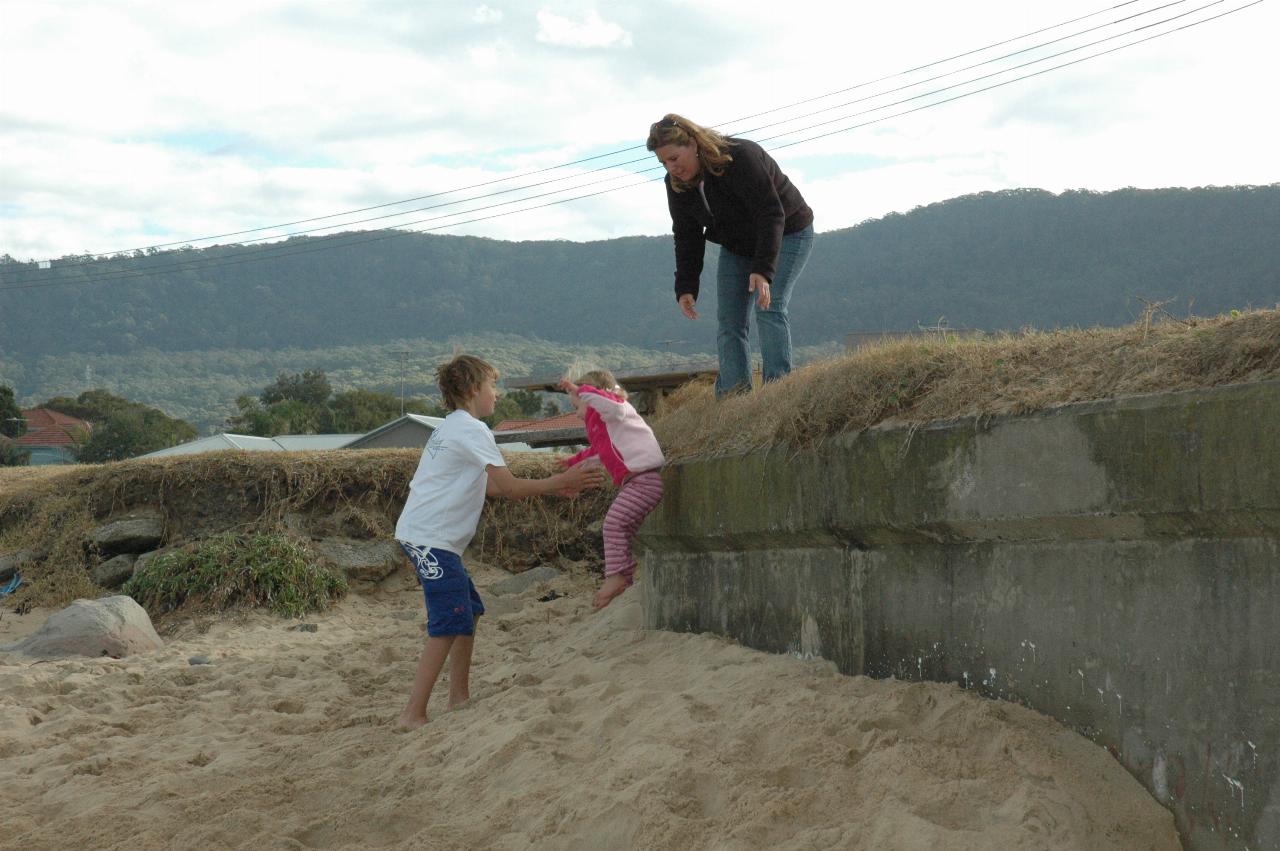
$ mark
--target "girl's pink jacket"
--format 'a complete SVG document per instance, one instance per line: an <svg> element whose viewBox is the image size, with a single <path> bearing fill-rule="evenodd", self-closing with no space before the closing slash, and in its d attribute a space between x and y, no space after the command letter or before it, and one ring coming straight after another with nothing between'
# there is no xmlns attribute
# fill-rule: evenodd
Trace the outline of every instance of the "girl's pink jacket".
<svg viewBox="0 0 1280 851"><path fill-rule="evenodd" d="M561 462L566 467L572 466L594 455L598 456L616 484L620 485L628 475L660 468L664 462L664 456L653 433L631 404L615 394L587 385L580 385L579 398L584 404L585 428L590 445L587 449Z"/></svg>

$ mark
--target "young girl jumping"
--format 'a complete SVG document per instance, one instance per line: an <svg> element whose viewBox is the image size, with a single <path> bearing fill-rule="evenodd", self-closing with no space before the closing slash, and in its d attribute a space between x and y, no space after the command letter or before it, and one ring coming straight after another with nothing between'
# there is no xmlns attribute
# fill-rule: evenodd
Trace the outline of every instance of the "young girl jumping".
<svg viewBox="0 0 1280 851"><path fill-rule="evenodd" d="M605 578L594 599L594 608L602 609L632 584L636 562L632 552L632 542L641 523L659 502L664 491L660 471L665 458L650 428L626 399L626 393L608 370L596 370L587 373L574 382L566 378L559 385L568 395L577 413L583 418L590 447L560 463L571 467L591 457L598 458L620 489L608 511L603 526L605 565Z"/></svg>

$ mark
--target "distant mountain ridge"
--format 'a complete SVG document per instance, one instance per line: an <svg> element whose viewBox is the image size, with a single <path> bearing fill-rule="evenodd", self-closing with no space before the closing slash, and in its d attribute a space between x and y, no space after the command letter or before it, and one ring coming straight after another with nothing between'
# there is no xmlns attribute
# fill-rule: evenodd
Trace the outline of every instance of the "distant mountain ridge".
<svg viewBox="0 0 1280 851"><path fill-rule="evenodd" d="M714 245L703 275L704 320L692 326L677 313L672 296L673 255L670 237L634 237L587 243L561 241L509 242L472 237L385 232L297 238L272 246L220 246L110 259L87 265L55 261L50 270L0 257L0 354L19 361L64 352L124 354L140 350L284 349L366 344L382 340L497 332L556 341L660 348L664 341L692 341L694 349L714 348ZM795 339L801 345L842 339L851 330L900 330L945 318L954 326L995 329L1123 324L1141 312L1135 297L1173 301L1179 310L1210 314L1238 307L1275 305L1280 298L1280 184L1218 188L1051 192L1029 189L974 194L821 234L792 302ZM132 277L104 284L92 278L118 270ZM3 291L29 282L65 284Z"/></svg>

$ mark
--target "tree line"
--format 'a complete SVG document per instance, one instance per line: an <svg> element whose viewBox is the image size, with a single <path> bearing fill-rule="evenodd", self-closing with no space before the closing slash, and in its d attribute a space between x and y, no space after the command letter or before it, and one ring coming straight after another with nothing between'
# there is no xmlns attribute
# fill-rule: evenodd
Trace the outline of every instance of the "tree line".
<svg viewBox="0 0 1280 851"><path fill-rule="evenodd" d="M388 393L359 389L335 393L323 370L308 370L301 373L282 373L257 395L245 394L236 399L236 411L226 419L226 431L264 437L295 435L368 432L406 413L443 417L449 413L438 401L418 398L402 400ZM55 396L35 406L63 413L88 422L91 428L73 445L74 458L83 464L122 460L191 441L198 435L195 427L156 408L117 396L104 390L94 388L75 397ZM29 462L29 454L13 441L28 431L11 387L0 384L0 466L21 466ZM517 390L503 394L486 422L491 427L507 419L537 417L558 412L559 408L536 392Z"/></svg>
<svg viewBox="0 0 1280 851"><path fill-rule="evenodd" d="M26 406L55 393L72 398L92 388L151 405L208 433L224 427L229 415L307 428L306 415L321 424L354 421L375 403L348 398L336 411L289 414L239 406L247 387L263 387L279 374L322 369L339 393L357 389L422 401L435 393L431 369L458 348L483 354L507 376L554 373L581 359L609 368L667 366L714 352L715 321L688 322L676 310L671 291L672 252L670 237L634 237L589 243L521 242L398 232L384 240L367 233L296 239L268 247L232 245L145 252L93 262L74 256L54 261L50 270L0 255L0 377ZM1053 193L1026 189L970 195L822 234L791 306L794 337L801 350L830 354L850 331L901 331L938 323L988 330L1124 324L1142 314L1141 297L1205 315L1277 303L1280 286L1280 184L1261 186ZM710 249L702 282L713 289L715 249Z"/></svg>
<svg viewBox="0 0 1280 851"><path fill-rule="evenodd" d="M419 398L402 400L388 393L356 388L335 394L327 377L321 370L308 370L302 373L282 374L257 396L243 395L236 400L237 412L227 419L227 429L235 433L263 436L368 432L406 413L443 417L450 413L438 400ZM558 407L534 391L516 390L502 394L493 414L483 420L491 427L508 419L537 417L558 412Z"/></svg>
<svg viewBox="0 0 1280 851"><path fill-rule="evenodd" d="M670 237L632 237L587 243L556 241L507 242L485 238L398 232L365 232L296 238L269 245L228 245L131 254L86 263L84 257L63 257L44 270L6 255L0 258L0 355L22 361L62 352L125 353L142 350L283 349L366 344L391 338L432 338L497 331L535 339L654 348L659 341L696 337L712 350L713 322L690 324L675 309L672 291L673 255ZM1280 284L1280 184L1265 186L1051 193L1030 188L965 196L820 235L791 308L797 345L835 341L852 330L908 330L946 317L951 324L988 330L1124 324L1140 312L1134 296L1192 305L1203 314L1274 303ZM716 251L712 249L703 281L712 289Z"/></svg>
<svg viewBox="0 0 1280 851"><path fill-rule="evenodd" d="M529 375L558 375L575 363L620 370L662 368L705 359L710 355L679 351L688 345L662 351L613 345L576 345L489 333L433 339L383 339L366 344L269 351L243 349L170 352L148 349L126 354L86 354L74 352L42 356L26 361L0 356L0 383L10 382L23 406L33 406L52 395L73 396L92 388L105 388L120 396L143 402L193 424L204 435L224 429L227 418L238 411L236 400L252 388L263 388L282 373L301 373L315 368L324 371L335 392L359 388L410 400L428 400L437 398L434 369L457 351L477 353L501 370L502 380ZM839 347L800 348L800 358L814 351L832 355Z"/></svg>

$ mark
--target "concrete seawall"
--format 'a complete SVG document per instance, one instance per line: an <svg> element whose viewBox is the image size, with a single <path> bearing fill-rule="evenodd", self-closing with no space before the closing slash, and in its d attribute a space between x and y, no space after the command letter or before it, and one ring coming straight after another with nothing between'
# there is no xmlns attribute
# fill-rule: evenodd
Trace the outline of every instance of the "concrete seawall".
<svg viewBox="0 0 1280 851"><path fill-rule="evenodd" d="M667 496L643 529L645 619L651 628L720 633L762 650L825 656L847 673L945 681L1034 707L1106 747L1173 813L1190 848L1280 848L1280 381L1071 405L1034 415L868 430L797 453L784 446L743 456L674 465L666 471Z"/></svg>

